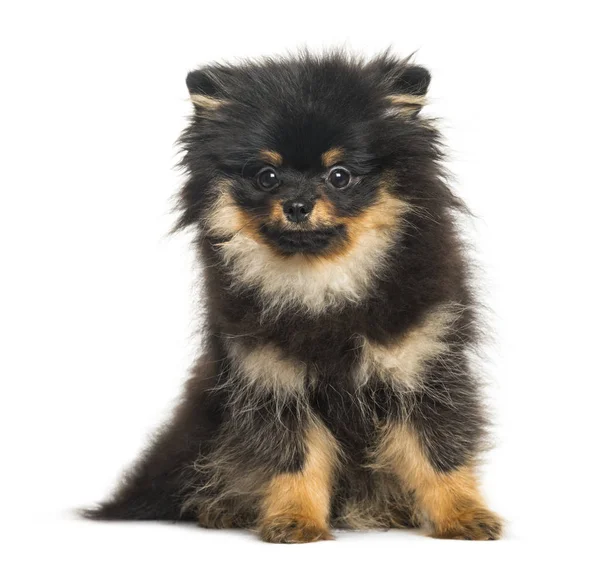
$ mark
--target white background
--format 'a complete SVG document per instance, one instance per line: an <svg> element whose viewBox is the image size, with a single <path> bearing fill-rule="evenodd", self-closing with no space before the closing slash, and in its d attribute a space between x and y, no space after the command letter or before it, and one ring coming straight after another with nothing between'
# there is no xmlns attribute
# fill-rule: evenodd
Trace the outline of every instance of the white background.
<svg viewBox="0 0 600 563"><path fill-rule="evenodd" d="M168 561L222 558L372 560L389 559L503 560L547 552L594 558L598 523L598 318L599 110L597 16L592 15L593 2L307 2L196 2L187 2L3 2L0 17L0 317L1 547L5 561ZM174 142L190 110L184 80L187 72L204 62L342 44L369 55L391 44L400 55L418 50L416 60L432 69L431 114L443 117L458 191L477 214L470 226L483 269L484 298L494 313L495 343L488 348L489 393L495 412L497 445L485 469L485 489L491 505L510 521L506 539L499 542L443 542L408 532L340 532L337 541L304 546L269 546L245 532L207 531L191 526L163 524L105 524L77 520L69 511L102 498L174 403L197 345L193 256L188 235L167 236L173 221L170 199L182 181L173 167L177 159Z"/></svg>

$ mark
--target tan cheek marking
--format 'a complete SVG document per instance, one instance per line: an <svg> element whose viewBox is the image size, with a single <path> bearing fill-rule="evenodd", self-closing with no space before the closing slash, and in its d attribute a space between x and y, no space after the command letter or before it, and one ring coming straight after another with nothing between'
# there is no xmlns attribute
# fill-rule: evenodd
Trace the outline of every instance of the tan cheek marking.
<svg viewBox="0 0 600 563"><path fill-rule="evenodd" d="M274 540L270 536L275 528L285 527L286 523L294 523L299 534L308 529L313 535L321 533L321 537L312 539L329 539L328 524L334 473L338 458L338 446L334 438L321 422L314 420L305 435L305 458L302 470L296 473L286 473L275 476L268 485L263 499L260 526L262 535L267 539ZM295 532L291 532L292 536L289 540L294 541ZM300 535L295 541L304 541Z"/></svg>
<svg viewBox="0 0 600 563"><path fill-rule="evenodd" d="M274 166L281 166L283 162L283 158L281 154L273 150L263 149L260 153L260 157L266 162Z"/></svg>
<svg viewBox="0 0 600 563"><path fill-rule="evenodd" d="M402 388L415 389L421 384L420 376L427 363L450 349L444 338L450 333L454 324L460 316L461 310L459 306L451 304L447 304L435 308L427 314L425 319L417 326L410 330L399 339L386 344L377 343L364 338L358 374L359 381L363 383L373 376L377 376L393 384L400 384Z"/></svg>
<svg viewBox="0 0 600 563"><path fill-rule="evenodd" d="M207 110L215 110L220 108L225 104L224 100L209 96L201 94L191 94L190 99L195 106Z"/></svg>
<svg viewBox="0 0 600 563"><path fill-rule="evenodd" d="M338 147L333 147L327 151L322 154L321 160L324 167L328 168L336 164L342 160L344 156L344 152L342 148Z"/></svg>
<svg viewBox="0 0 600 563"><path fill-rule="evenodd" d="M235 202L229 191L229 183L226 181L222 181L216 186L220 192L211 208L208 212L205 219L206 231L208 235L223 238L230 238L243 233L255 240L261 240L259 231L260 225L259 220L254 216L241 209Z"/></svg>
<svg viewBox="0 0 600 563"><path fill-rule="evenodd" d="M389 245L400 226L401 217L411 208L409 204L390 195L383 185L377 202L359 216L346 218L340 218L339 223L346 225L347 240L322 258L336 258L346 256L354 252L359 245L368 251L369 245L379 249L382 244Z"/></svg>
<svg viewBox="0 0 600 563"><path fill-rule="evenodd" d="M220 237L232 236L241 229L245 222L241 211L234 201L228 190L229 186L227 182L221 182L216 186L220 192L206 216L205 221L206 229L209 235Z"/></svg>
<svg viewBox="0 0 600 563"><path fill-rule="evenodd" d="M370 230L388 231L395 228L401 215L410 209L410 205L392 196L383 189L377 202L372 206L363 214L355 218L351 218L347 220L348 224L357 235L363 232Z"/></svg>
<svg viewBox="0 0 600 563"><path fill-rule="evenodd" d="M480 493L478 481L471 462L453 471L443 473L436 470L430 463L414 430L405 424L390 423L383 429L379 445L374 455L374 467L395 473L407 488L414 491L417 507L433 527L433 534L439 537L459 537L473 532L473 539L488 539L489 532L484 532L478 524L483 524L495 530L492 535L499 537L502 527L502 522L495 514L487 509Z"/></svg>

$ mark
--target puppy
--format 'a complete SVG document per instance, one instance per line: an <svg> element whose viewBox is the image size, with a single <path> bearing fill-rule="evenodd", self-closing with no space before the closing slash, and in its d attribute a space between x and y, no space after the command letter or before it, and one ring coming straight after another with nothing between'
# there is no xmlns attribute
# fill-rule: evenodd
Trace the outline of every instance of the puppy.
<svg viewBox="0 0 600 563"><path fill-rule="evenodd" d="M485 439L486 417L480 397L481 385L468 360L478 343L477 305L471 288L469 266L455 221L466 208L445 183L440 136L432 120L420 116L431 77L428 70L386 54L365 62L338 52L316 57L305 53L292 59L211 65L190 73L186 80L195 112L181 138L187 180L181 191L178 229L195 229L197 250L204 267L203 288L207 312L205 345L173 418L148 448L111 499L86 513L91 518L194 520L204 526L253 528L268 542L299 543L332 538L331 528L425 527L433 537L486 540L501 536L502 520L484 505L475 472Z"/></svg>

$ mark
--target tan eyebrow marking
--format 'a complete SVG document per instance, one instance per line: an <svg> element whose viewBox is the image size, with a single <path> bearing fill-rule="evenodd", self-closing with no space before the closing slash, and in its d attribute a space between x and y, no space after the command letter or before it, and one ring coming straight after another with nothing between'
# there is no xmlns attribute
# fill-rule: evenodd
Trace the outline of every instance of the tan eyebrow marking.
<svg viewBox="0 0 600 563"><path fill-rule="evenodd" d="M334 147L323 153L321 158L322 162L325 167L331 167L343 159L344 153L343 149L339 147Z"/></svg>
<svg viewBox="0 0 600 563"><path fill-rule="evenodd" d="M260 153L260 157L264 160L270 164L274 166L280 166L283 162L283 158L281 154L275 151L267 149L263 149Z"/></svg>

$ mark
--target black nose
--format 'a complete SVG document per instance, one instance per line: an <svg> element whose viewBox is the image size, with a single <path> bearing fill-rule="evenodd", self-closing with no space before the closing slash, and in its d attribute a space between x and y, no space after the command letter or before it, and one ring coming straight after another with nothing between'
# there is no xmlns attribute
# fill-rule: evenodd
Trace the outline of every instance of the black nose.
<svg viewBox="0 0 600 563"><path fill-rule="evenodd" d="M305 201L288 201L283 204L283 210L285 215L288 220L292 222L299 223L307 220L314 205Z"/></svg>

